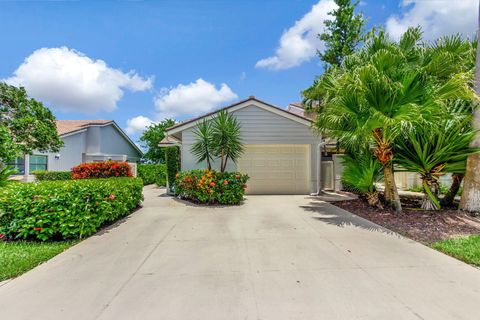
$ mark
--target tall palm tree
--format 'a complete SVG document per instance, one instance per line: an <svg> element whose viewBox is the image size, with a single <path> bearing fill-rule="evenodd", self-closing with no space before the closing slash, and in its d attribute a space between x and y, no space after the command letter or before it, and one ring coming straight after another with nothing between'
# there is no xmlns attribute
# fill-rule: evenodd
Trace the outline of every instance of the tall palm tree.
<svg viewBox="0 0 480 320"><path fill-rule="evenodd" d="M472 214L476 215L480 214L480 154L477 153L469 156L467 162L466 172L464 180L464 188L461 199L460 205L460 209L464 210ZM480 47L480 6L479 4L478 24L479 28L477 30L477 39L476 64L474 80L474 89L477 96L480 96L480 50L477 49ZM477 107L474 113L472 124L473 128L479 130L471 144L471 147L480 148L480 108Z"/></svg>
<svg viewBox="0 0 480 320"><path fill-rule="evenodd" d="M322 92L321 113L317 116L316 127L327 136L336 138L346 147L357 145L373 146L373 153L382 165L385 185L385 198L399 214L402 209L394 178L394 141L400 136L412 131L416 126L424 126L434 120L445 116L447 103L452 100L471 98L471 93L467 85L468 76L451 68L442 68L441 58L451 60L456 47L450 48L450 45L455 45L456 41L442 41L429 48L419 44L421 40L421 29L411 28L406 31L398 42L394 42L382 31L372 35L360 51L346 58L340 67L325 74L317 84Z"/></svg>

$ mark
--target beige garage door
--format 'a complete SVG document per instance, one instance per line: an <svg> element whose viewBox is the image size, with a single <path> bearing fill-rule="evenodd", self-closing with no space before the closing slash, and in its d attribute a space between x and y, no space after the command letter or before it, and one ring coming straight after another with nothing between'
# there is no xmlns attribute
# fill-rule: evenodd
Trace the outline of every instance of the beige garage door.
<svg viewBox="0 0 480 320"><path fill-rule="evenodd" d="M310 164L310 149L309 145L246 145L244 153L238 163L238 170L243 173L247 173L250 177L248 184L247 194L308 194L310 190L309 186Z"/></svg>

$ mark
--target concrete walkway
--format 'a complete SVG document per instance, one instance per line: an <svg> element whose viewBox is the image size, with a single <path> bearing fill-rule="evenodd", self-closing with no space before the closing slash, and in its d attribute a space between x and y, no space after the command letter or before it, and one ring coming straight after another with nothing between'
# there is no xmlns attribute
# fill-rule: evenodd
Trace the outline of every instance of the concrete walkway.
<svg viewBox="0 0 480 320"><path fill-rule="evenodd" d="M250 196L243 206L209 208L197 207L163 196L158 189L146 188L143 208L124 221L88 239L28 273L0 286L0 319L54 319L159 319L212 320L257 319L267 320L298 319L478 319L480 305L480 271L419 244L390 233L347 212L313 198L300 196Z"/></svg>

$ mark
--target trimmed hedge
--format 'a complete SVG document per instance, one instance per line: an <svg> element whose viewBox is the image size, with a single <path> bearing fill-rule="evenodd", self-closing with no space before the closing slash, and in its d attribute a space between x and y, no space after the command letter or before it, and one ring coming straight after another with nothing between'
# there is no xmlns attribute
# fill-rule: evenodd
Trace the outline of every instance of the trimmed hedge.
<svg viewBox="0 0 480 320"><path fill-rule="evenodd" d="M222 173L211 170L192 170L177 173L175 183L175 194L181 198L187 199L195 202L213 204L215 203L232 205L239 204L243 199L247 187L248 175L235 172L226 172Z"/></svg>
<svg viewBox="0 0 480 320"><path fill-rule="evenodd" d="M101 162L83 163L73 168L72 169L72 178L75 179L106 178L113 177L133 177L132 167L126 162L105 161Z"/></svg>
<svg viewBox="0 0 480 320"><path fill-rule="evenodd" d="M165 164L139 164L137 167L137 173L138 177L142 178L144 185L156 183L159 186L166 186L166 168Z"/></svg>
<svg viewBox="0 0 480 320"><path fill-rule="evenodd" d="M36 181L47 181L66 180L70 180L72 179L72 175L71 171L51 171L41 170L37 170L32 172L35 177Z"/></svg>
<svg viewBox="0 0 480 320"><path fill-rule="evenodd" d="M47 240L77 239L86 237L94 233L105 224L113 222L127 215L143 201L142 190L143 186L141 178L111 178L109 179L98 179L59 181L45 181L33 183L18 183L9 185L0 191L0 236L8 239Z"/></svg>
<svg viewBox="0 0 480 320"><path fill-rule="evenodd" d="M172 147L167 147L165 150L166 167L168 183L171 190L172 191L174 187L176 174L180 171L180 154L179 147L174 146Z"/></svg>

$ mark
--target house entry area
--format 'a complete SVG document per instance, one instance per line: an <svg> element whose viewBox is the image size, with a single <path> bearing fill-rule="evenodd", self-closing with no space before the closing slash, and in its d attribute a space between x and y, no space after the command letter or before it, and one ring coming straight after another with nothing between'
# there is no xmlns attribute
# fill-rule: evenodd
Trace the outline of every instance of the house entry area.
<svg viewBox="0 0 480 320"><path fill-rule="evenodd" d="M244 153L238 162L237 169L243 173L247 173L250 177L248 185L247 194L309 194L310 188L310 145L299 145L245 145Z"/></svg>

